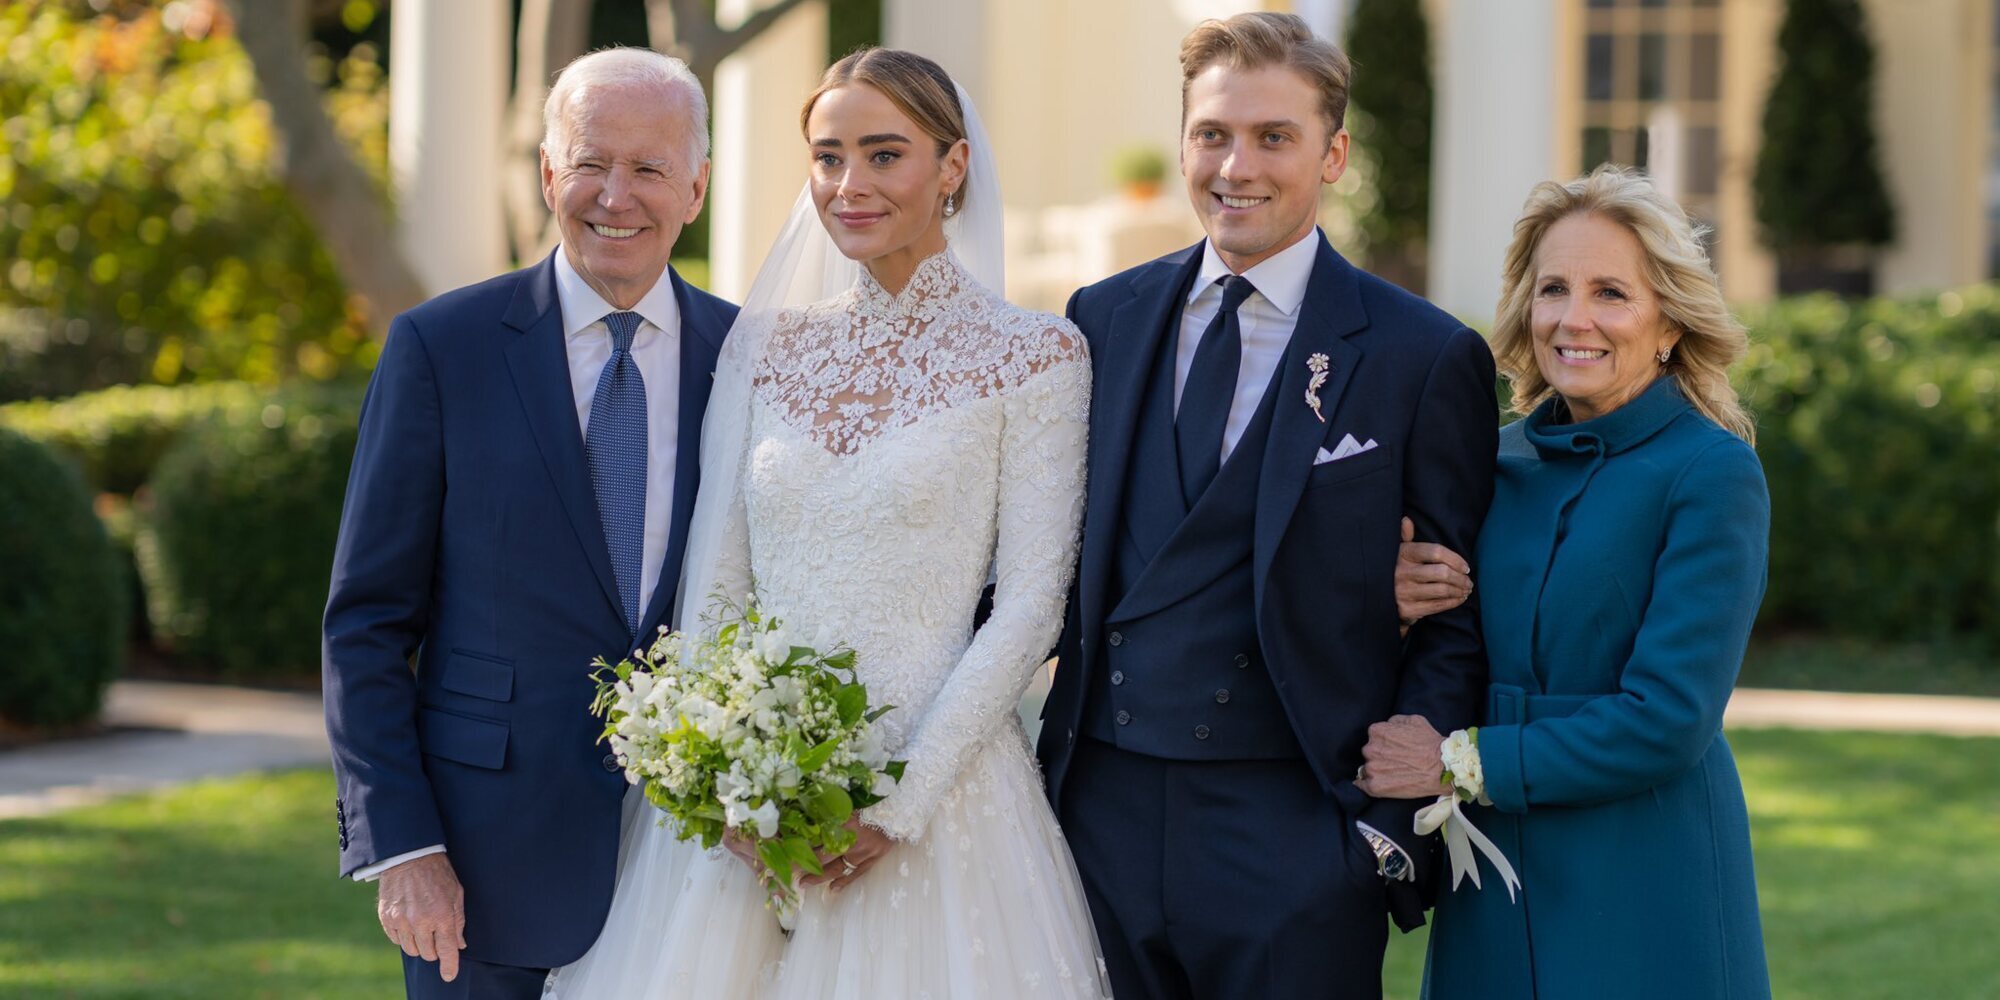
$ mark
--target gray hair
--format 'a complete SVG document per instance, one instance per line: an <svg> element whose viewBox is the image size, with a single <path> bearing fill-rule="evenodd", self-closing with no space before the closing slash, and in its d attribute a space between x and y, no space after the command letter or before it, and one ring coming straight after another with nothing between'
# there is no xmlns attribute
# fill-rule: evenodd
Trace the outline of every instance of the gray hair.
<svg viewBox="0 0 2000 1000"><path fill-rule="evenodd" d="M641 47L612 47L589 53L572 61L560 71L545 101L543 147L553 162L560 162L565 154L569 107L574 99L596 89L625 86L657 88L663 96L682 95L691 118L690 131L689 167L698 167L709 159L708 101L696 76L683 60Z"/></svg>

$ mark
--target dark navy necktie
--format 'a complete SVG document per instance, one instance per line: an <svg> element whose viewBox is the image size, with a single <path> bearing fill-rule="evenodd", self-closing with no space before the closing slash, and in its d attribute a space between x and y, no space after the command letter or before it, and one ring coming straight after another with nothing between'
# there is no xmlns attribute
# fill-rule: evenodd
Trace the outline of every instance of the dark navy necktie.
<svg viewBox="0 0 2000 1000"><path fill-rule="evenodd" d="M1238 307L1256 288L1246 279L1232 273L1217 280L1223 291L1219 310L1202 334L1185 379L1175 425L1183 493L1186 504L1192 508L1219 471L1226 426L1242 361L1242 342Z"/></svg>
<svg viewBox="0 0 2000 1000"><path fill-rule="evenodd" d="M585 448L598 510L626 622L634 636L639 628L648 462L647 407L644 382L630 349L642 318L635 312L613 312L602 318L612 334L612 352L599 377L591 405Z"/></svg>

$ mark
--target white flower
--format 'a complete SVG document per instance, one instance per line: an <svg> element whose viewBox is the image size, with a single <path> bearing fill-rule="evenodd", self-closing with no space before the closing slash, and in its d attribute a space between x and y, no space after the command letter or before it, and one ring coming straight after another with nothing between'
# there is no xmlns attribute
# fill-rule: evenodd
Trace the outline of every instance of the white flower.
<svg viewBox="0 0 2000 1000"><path fill-rule="evenodd" d="M758 652L766 662L776 665L784 663L789 657L792 644L790 638L783 629L772 629L758 639Z"/></svg>
<svg viewBox="0 0 2000 1000"><path fill-rule="evenodd" d="M870 792L879 798L886 798L897 789L897 779L886 772L878 771L874 774Z"/></svg>
<svg viewBox="0 0 2000 1000"><path fill-rule="evenodd" d="M777 833L779 822L779 813L775 802L768 800L762 804L748 811L747 818L755 822L758 836L762 838L771 838Z"/></svg>
<svg viewBox="0 0 2000 1000"><path fill-rule="evenodd" d="M1440 744L1440 755L1444 769L1450 773L1452 783L1459 792L1483 805L1489 805L1490 801L1484 793L1483 767L1474 733L1467 730L1456 730Z"/></svg>

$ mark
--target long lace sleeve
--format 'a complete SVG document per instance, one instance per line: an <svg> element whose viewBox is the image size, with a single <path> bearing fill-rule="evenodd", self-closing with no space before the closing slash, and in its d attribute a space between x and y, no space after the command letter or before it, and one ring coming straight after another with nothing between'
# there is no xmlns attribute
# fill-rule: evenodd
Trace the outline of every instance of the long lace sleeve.
<svg viewBox="0 0 2000 1000"><path fill-rule="evenodd" d="M1054 360L1013 389L1003 405L995 566L997 576L993 611L955 667L902 751L908 767L896 791L864 813L863 821L902 842L919 839L939 802L953 786L966 759L999 731L1014 711L1036 668L1045 660L1060 631L1067 589L1074 569L1083 502L1090 377L1089 361L1080 335L1066 324L1053 333L1063 342Z"/></svg>

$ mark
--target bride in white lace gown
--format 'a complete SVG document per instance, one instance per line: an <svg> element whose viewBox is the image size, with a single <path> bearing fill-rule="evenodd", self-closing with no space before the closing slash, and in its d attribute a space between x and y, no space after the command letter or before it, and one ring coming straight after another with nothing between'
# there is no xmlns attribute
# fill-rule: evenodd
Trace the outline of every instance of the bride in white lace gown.
<svg viewBox="0 0 2000 1000"><path fill-rule="evenodd" d="M880 721L907 773L892 794L860 816L861 843L827 867L835 884L807 887L790 939L781 934L746 863L678 841L636 793L628 799L617 892L603 933L588 955L551 976L549 994L570 998L953 998L1108 997L1090 915L1014 709L1059 632L1081 521L1090 368L1082 338L1066 320L1013 307L999 297L998 195L990 156L969 105L936 64L907 53L871 49L832 68L803 120L814 157L813 178L729 339L704 429L702 484L680 604L684 624L716 593L753 599L815 645L849 644L873 702L898 706ZM991 615L975 632L974 613L989 577L996 584ZM851 277L843 292L823 298L824 285Z"/></svg>

